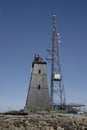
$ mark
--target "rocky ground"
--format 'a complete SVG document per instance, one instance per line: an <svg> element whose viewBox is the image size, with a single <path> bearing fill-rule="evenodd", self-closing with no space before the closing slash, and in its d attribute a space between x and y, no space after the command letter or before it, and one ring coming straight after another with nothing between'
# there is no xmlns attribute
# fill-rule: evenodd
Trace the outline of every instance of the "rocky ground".
<svg viewBox="0 0 87 130"><path fill-rule="evenodd" d="M66 114L50 113L31 113L27 115L0 115L0 130L87 130L87 116L85 115L80 115Z"/></svg>

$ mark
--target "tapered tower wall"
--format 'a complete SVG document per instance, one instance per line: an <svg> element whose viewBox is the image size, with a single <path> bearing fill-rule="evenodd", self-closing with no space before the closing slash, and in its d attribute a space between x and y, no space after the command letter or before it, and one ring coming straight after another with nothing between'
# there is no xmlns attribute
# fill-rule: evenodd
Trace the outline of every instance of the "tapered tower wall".
<svg viewBox="0 0 87 130"><path fill-rule="evenodd" d="M48 83L47 79L46 66L46 62L40 61L34 61L32 65L32 70L31 75L29 88L27 98L26 105L25 107L27 111L32 108L38 107L42 107L46 108L50 106L49 100L49 96Z"/></svg>

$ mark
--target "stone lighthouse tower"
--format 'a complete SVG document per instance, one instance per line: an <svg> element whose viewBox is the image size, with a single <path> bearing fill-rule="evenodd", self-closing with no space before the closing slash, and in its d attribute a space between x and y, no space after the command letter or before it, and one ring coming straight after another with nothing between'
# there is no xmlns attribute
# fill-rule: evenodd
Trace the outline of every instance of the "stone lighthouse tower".
<svg viewBox="0 0 87 130"><path fill-rule="evenodd" d="M35 54L34 60L32 64L32 69L30 81L28 92L26 103L25 110L28 111L32 109L33 108L39 107L44 108L46 108L50 106L49 99L48 83L47 79L46 66L46 62L44 62L40 56Z"/></svg>

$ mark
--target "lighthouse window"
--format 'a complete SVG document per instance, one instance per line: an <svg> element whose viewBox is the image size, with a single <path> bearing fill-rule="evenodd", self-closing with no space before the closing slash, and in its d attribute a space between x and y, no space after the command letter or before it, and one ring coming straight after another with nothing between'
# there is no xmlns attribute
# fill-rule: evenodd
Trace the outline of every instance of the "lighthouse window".
<svg viewBox="0 0 87 130"><path fill-rule="evenodd" d="M39 68L38 73L41 74L41 70Z"/></svg>
<svg viewBox="0 0 87 130"><path fill-rule="evenodd" d="M39 84L38 87L39 91L41 87Z"/></svg>

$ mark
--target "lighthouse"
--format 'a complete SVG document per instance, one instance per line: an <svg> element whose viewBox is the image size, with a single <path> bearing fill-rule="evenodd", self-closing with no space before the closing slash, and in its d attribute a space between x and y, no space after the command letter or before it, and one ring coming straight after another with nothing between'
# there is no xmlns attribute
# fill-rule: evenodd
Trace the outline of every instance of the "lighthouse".
<svg viewBox="0 0 87 130"><path fill-rule="evenodd" d="M40 56L35 54L33 63L32 64L32 70L30 80L28 92L27 97L25 108L26 111L29 111L33 109L31 108L38 108L36 107L43 108L48 108L50 106L49 97L48 81L47 79L46 64L48 64L44 61L43 60Z"/></svg>

